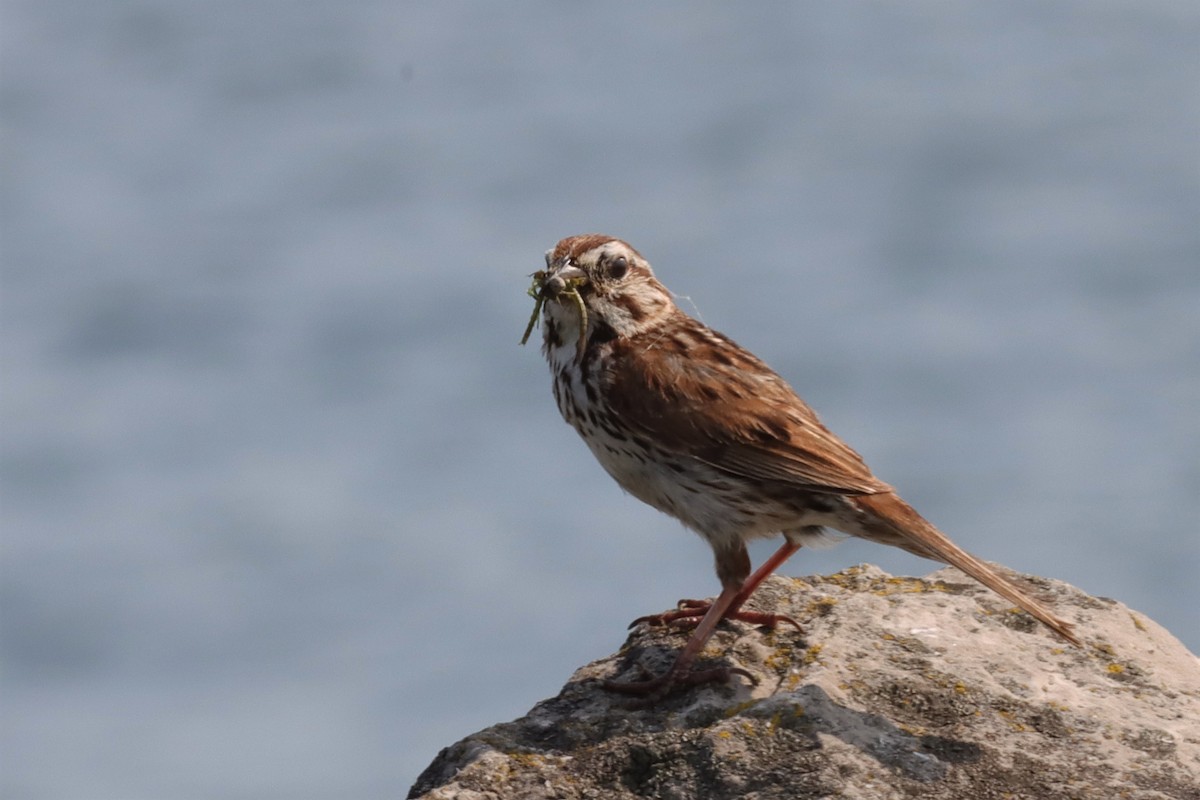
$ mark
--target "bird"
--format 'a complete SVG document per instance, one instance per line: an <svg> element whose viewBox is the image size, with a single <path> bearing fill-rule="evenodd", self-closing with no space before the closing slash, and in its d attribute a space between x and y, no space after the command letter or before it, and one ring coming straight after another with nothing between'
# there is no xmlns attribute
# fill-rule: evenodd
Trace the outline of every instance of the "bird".
<svg viewBox="0 0 1200 800"><path fill-rule="evenodd" d="M633 621L694 627L688 640L666 672L646 680L604 682L608 690L655 700L682 686L727 680L746 671L729 667L691 668L721 620L737 620L770 626L793 619L742 608L761 582L804 545L828 539L830 529L952 565L1027 612L1064 640L1082 646L1071 625L999 570L961 549L871 472L861 456L827 428L785 380L752 353L683 311L640 253L622 239L602 234L581 234L564 238L545 253L545 269L533 273L529 293L536 301L522 344L538 321L542 328L542 351L551 371L553 395L562 418L576 430L605 471L630 495L682 522L710 544L721 591L714 601L682 601L677 609ZM783 544L753 573L747 542L782 534Z"/></svg>

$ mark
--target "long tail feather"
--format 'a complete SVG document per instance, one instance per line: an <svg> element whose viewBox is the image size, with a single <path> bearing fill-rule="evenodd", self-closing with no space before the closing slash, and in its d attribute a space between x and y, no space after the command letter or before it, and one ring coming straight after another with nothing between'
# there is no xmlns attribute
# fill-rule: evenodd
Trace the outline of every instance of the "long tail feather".
<svg viewBox="0 0 1200 800"><path fill-rule="evenodd" d="M1071 644L1081 647L1082 643L1073 632L1073 625L1056 616L1050 609L1030 596L1013 582L982 561L961 549L893 492L855 497L851 502L865 512L860 520L868 538L897 546L921 556L946 563L957 568L1024 610Z"/></svg>

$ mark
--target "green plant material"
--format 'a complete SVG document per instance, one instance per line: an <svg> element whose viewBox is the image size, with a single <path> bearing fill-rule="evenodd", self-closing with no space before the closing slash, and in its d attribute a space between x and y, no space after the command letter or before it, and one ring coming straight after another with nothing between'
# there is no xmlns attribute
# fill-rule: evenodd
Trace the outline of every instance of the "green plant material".
<svg viewBox="0 0 1200 800"><path fill-rule="evenodd" d="M555 299L565 296L572 299L580 315L580 332L576 358L578 362L582 360L586 338L588 322L588 314L586 306L578 287L585 281L581 278L577 278L566 282L565 288L557 294ZM532 282L526 294L535 299L535 306L519 344L525 345L538 321L541 310L546 301L545 288L548 276L544 271L539 271L532 274Z"/></svg>
<svg viewBox="0 0 1200 800"><path fill-rule="evenodd" d="M579 341L577 346L576 363L581 362L583 357L586 341L586 337L588 322L588 318L586 306L578 289L578 283L573 283L568 286L568 290L564 293L574 299L581 318L580 323L580 330Z"/></svg>
<svg viewBox="0 0 1200 800"><path fill-rule="evenodd" d="M545 301L545 298L542 291L546 276L545 272L539 271L532 274L533 280L526 294L535 299L535 306L529 320L523 336L520 341L521 346L526 344L539 318L540 312Z"/></svg>

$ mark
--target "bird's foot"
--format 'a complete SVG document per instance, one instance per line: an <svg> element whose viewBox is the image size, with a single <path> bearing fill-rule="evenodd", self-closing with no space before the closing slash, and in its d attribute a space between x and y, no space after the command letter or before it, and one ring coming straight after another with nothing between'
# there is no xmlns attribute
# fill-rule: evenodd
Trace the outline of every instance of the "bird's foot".
<svg viewBox="0 0 1200 800"><path fill-rule="evenodd" d="M641 616L628 625L632 628L644 623L652 627L668 625L683 628L696 627L711 607L711 601L704 600L682 599L675 610L653 615ZM789 623L798 630L802 630L801 625L789 616L737 609L726 613L722 619L729 620L736 620L766 627L772 629L781 622Z"/></svg>
<svg viewBox="0 0 1200 800"><path fill-rule="evenodd" d="M676 688L714 683L729 683L736 674L742 676L753 685L757 685L758 681L749 671L735 667L717 667L699 670L681 671L674 666L658 677L638 681L622 682L607 680L601 684L605 690L640 698L628 705L631 709L644 708L654 704L669 694Z"/></svg>

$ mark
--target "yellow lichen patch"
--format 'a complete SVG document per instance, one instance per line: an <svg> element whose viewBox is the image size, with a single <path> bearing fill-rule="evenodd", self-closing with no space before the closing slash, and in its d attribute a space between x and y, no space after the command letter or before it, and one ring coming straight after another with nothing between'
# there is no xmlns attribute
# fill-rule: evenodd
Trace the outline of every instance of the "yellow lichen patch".
<svg viewBox="0 0 1200 800"><path fill-rule="evenodd" d="M817 662L819 656L824 646L820 644L816 644L809 647L805 652L802 661L805 665L810 665Z"/></svg>
<svg viewBox="0 0 1200 800"><path fill-rule="evenodd" d="M1130 613L1130 617L1134 625L1139 631L1144 632L1148 632L1147 628L1136 614Z"/></svg>
<svg viewBox="0 0 1200 800"><path fill-rule="evenodd" d="M835 584L844 588L849 587L855 582L854 580L862 574L864 570L861 566L855 566L823 577L821 581Z"/></svg>
<svg viewBox="0 0 1200 800"><path fill-rule="evenodd" d="M764 665L773 671L780 672L790 667L795 661L795 651L793 647L789 645L779 645L774 647L773 651L764 660Z"/></svg>
<svg viewBox="0 0 1200 800"><path fill-rule="evenodd" d="M523 752L513 752L507 754L510 760L523 768L532 769L542 766L545 762L545 758L538 754Z"/></svg>
<svg viewBox="0 0 1200 800"><path fill-rule="evenodd" d="M930 590L930 585L919 579L907 577L890 577L882 581L882 585L877 584L877 588L872 589L872 594L879 596L885 596L900 593L923 593Z"/></svg>
<svg viewBox="0 0 1200 800"><path fill-rule="evenodd" d="M958 694L963 695L967 694L967 688L963 682L959 681L954 684L953 688L954 692Z"/></svg>
<svg viewBox="0 0 1200 800"><path fill-rule="evenodd" d="M1001 710L997 713L1008 722L1011 729L1017 732L1023 732L1027 730L1027 727L1022 723L1016 720L1014 712L1007 710Z"/></svg>
<svg viewBox="0 0 1200 800"><path fill-rule="evenodd" d="M1109 643L1099 643L1094 646L1099 655L1106 663L1105 668L1109 675L1116 677L1128 674L1126 678L1135 677L1139 674L1137 667L1129 662L1122 663L1118 659L1115 649Z"/></svg>
<svg viewBox="0 0 1200 800"><path fill-rule="evenodd" d="M736 704L725 711L726 718L730 718L736 716L758 704L759 700L752 700L737 704Z"/></svg>
<svg viewBox="0 0 1200 800"><path fill-rule="evenodd" d="M904 576L891 576L884 578L873 578L866 589L875 596L886 596L900 594L938 592L952 593L956 591L955 587L942 581L928 581L923 579ZM843 578L832 582L847 588L849 582Z"/></svg>
<svg viewBox="0 0 1200 800"><path fill-rule="evenodd" d="M839 602L835 599L828 596L822 596L811 601L806 605L805 614L809 616L824 616Z"/></svg>

